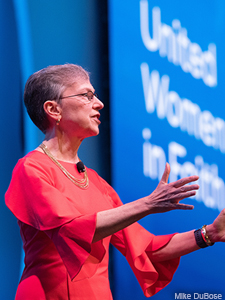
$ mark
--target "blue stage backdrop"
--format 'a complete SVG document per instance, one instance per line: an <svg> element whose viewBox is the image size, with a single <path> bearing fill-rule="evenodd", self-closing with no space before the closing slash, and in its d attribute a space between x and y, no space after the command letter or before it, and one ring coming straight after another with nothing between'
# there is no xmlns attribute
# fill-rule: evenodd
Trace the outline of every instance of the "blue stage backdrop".
<svg viewBox="0 0 225 300"><path fill-rule="evenodd" d="M124 203L149 195L158 184L167 161L171 167L170 182L192 174L199 174L200 190L194 198L184 201L195 206L194 211L176 211L158 215L151 215L139 222L154 234L164 234L191 230L212 222L225 206L225 129L224 74L225 60L224 56L225 46L224 36L225 24L225 5L223 1L183 1L143 0L110 0L109 5L109 15L111 99L113 185ZM225 248L223 244L219 244L183 257L172 282L162 291L156 295L153 299L174 299L178 293L201 293L221 293L225 298L224 273L225 264L224 253ZM115 258L116 300L129 299L145 299L132 272L124 258L116 251Z"/></svg>
<svg viewBox="0 0 225 300"><path fill-rule="evenodd" d="M21 250L21 242L19 236L19 230L16 220L11 213L6 207L4 201L4 195L9 183L11 176L12 169L20 156L22 156L23 150L23 131L22 104L21 100L22 96L21 81L21 69L17 33L16 19L15 18L13 2L11 0L7 1L0 1L0 50L1 48L0 64L1 113L0 126L1 145L0 154L1 158L0 179L0 257L0 298L4 300L10 300L14 299L15 291L14 287L18 284Z"/></svg>

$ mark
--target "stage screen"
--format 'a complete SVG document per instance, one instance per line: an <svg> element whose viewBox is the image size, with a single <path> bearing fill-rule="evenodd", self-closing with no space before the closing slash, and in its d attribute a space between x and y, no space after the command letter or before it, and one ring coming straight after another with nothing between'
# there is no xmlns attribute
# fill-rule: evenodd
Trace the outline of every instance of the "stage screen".
<svg viewBox="0 0 225 300"><path fill-rule="evenodd" d="M109 34L111 107L112 183L124 203L135 200L151 193L157 186L167 161L171 165L170 182L183 177L195 174L200 176L199 182L200 188L196 196L182 202L195 205L193 211L177 211L149 216L141 220L140 224L156 235L192 230L212 222L225 206L225 111L224 90L225 44L224 39L225 21L224 17L225 5L223 1L187 1L109 0ZM191 294L192 299L203 293L221 294L225 297L224 273L225 265L225 245L217 244L183 257L171 283L156 295L153 299L174 299L183 295L179 293ZM115 251L115 271L116 300L128 299L135 300L145 298L128 264L122 255Z"/></svg>

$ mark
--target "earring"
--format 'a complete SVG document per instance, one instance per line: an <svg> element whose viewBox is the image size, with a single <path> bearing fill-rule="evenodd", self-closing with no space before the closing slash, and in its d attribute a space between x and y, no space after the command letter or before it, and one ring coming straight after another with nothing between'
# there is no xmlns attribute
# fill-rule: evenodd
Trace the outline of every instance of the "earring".
<svg viewBox="0 0 225 300"><path fill-rule="evenodd" d="M56 122L57 127L58 126L61 120L59 117L57 121Z"/></svg>

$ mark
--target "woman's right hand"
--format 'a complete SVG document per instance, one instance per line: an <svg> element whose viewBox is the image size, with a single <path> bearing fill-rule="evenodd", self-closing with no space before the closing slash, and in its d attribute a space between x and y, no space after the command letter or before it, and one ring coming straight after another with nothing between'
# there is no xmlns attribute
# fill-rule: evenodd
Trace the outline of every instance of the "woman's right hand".
<svg viewBox="0 0 225 300"><path fill-rule="evenodd" d="M156 213L160 213L169 211L177 209L189 210L193 209L193 205L190 205L179 203L182 199L190 197L196 195L196 190L200 189L198 184L187 185L190 183L196 181L199 177L195 175L189 177L183 178L171 183L168 183L168 180L170 172L170 167L167 162L164 172L160 181L156 189L150 195L145 198L149 207L149 214Z"/></svg>
<svg viewBox="0 0 225 300"><path fill-rule="evenodd" d="M156 213L160 213L169 211L177 209L193 209L193 205L180 204L179 201L185 198L190 197L195 195L196 191L199 187L197 184L187 185L189 183L198 180L199 176L192 176L184 178L172 183L167 183L169 178L170 168L169 164L166 164L165 170L160 182L154 192L148 196L126 204L109 210L101 211L97 213L96 230L93 240L93 242L99 241L103 238L112 234L128 226L137 221L150 214Z"/></svg>

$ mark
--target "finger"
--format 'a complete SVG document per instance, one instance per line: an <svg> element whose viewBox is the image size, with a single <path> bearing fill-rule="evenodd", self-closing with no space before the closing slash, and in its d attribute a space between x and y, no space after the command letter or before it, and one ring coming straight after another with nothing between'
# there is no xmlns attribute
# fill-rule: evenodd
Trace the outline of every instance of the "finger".
<svg viewBox="0 0 225 300"><path fill-rule="evenodd" d="M177 195L174 195L173 199L169 201L172 203L176 203L179 204L179 201L183 200L183 199L192 197L196 195L196 191L194 190L190 190L192 191L182 192L177 193Z"/></svg>
<svg viewBox="0 0 225 300"><path fill-rule="evenodd" d="M168 180L170 172L170 166L167 162L165 168L165 169L163 174L161 180L162 181L166 183L168 183Z"/></svg>
<svg viewBox="0 0 225 300"><path fill-rule="evenodd" d="M182 186L191 182L196 181L199 179L199 176L195 175L187 177L177 180L177 181L172 183L175 188L177 188Z"/></svg>
<svg viewBox="0 0 225 300"><path fill-rule="evenodd" d="M190 191L197 190L199 189L199 185L197 184L194 184L190 185L186 185L179 187L175 190L177 194L182 193L184 193Z"/></svg>
<svg viewBox="0 0 225 300"><path fill-rule="evenodd" d="M194 206L192 205L185 204L179 203L170 203L169 205L169 202L167 206L164 206L164 211L166 212L174 210L193 210Z"/></svg>
<svg viewBox="0 0 225 300"><path fill-rule="evenodd" d="M193 210L194 208L194 206L192 205L177 203L179 204L175 204L174 207L174 209L185 210Z"/></svg>

